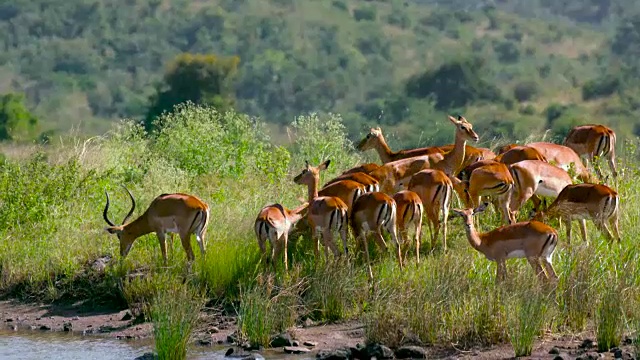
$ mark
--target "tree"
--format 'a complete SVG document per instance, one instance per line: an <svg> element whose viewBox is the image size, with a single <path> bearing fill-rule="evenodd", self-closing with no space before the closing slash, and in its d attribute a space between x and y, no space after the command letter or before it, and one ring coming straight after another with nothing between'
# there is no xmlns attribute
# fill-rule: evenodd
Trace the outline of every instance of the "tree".
<svg viewBox="0 0 640 360"><path fill-rule="evenodd" d="M183 53L175 58L170 64L164 76L164 83L158 87L156 94L151 97L151 104L144 122L145 128L149 131L154 129L154 120L165 111L170 112L175 105L188 101L198 104L211 105L222 111L233 106L234 102L234 94L231 84L233 78L236 73L239 62L239 57L222 58L211 54L197 54Z"/></svg>
<svg viewBox="0 0 640 360"><path fill-rule="evenodd" d="M25 97L21 94L11 93L0 96L0 140L17 140L26 138L31 136L36 128L38 120L27 108L24 103Z"/></svg>

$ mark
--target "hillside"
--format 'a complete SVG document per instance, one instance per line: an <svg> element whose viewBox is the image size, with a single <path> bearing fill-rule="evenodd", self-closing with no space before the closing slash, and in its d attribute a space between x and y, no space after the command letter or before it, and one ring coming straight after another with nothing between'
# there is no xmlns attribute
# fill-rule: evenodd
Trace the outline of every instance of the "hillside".
<svg viewBox="0 0 640 360"><path fill-rule="evenodd" d="M237 109L281 126L289 123L298 115L313 111L341 113L353 138L369 125L380 124L390 135L392 147L449 142L451 133L439 131L446 112L463 112L486 135L483 140L502 137L521 138L548 128L561 135L574 122L597 121L611 124L622 133L632 134L635 124L627 121L629 107L618 93L604 99L583 101L583 86L600 75L607 62L611 37L620 5L603 7L606 1L592 1L576 10L575 2L488 1L474 7L461 6L460 1L260 0L217 0L203 1L169 0L131 0L124 3L112 1L74 0L60 4L52 0L15 1L0 6L0 44L4 50L0 55L0 92L25 92L31 109L41 118L41 131L67 131L73 127L86 134L104 132L114 120L124 117L143 118L168 62L182 52L201 53L240 57L239 71L234 81ZM437 98L438 85L426 90L420 79L436 85L438 67L459 61L463 64L455 74L444 74L450 94L468 94L464 101L452 101L453 106L439 106L429 99ZM492 88L490 96L477 93ZM408 81L418 85L411 91Z"/></svg>

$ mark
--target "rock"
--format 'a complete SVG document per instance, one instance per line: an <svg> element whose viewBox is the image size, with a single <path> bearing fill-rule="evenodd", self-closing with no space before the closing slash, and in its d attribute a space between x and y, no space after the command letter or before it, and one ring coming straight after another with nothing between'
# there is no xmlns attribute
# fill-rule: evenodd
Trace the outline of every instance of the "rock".
<svg viewBox="0 0 640 360"><path fill-rule="evenodd" d="M292 346L297 347L301 346L300 345L299 341L295 340L292 341Z"/></svg>
<svg viewBox="0 0 640 360"><path fill-rule="evenodd" d="M599 353L595 352L589 352L587 353L586 353L581 357L585 360L595 360L604 358L604 354Z"/></svg>
<svg viewBox="0 0 640 360"><path fill-rule="evenodd" d="M102 273L106 269L107 263L111 261L111 256L107 255L102 257L95 260L91 263L91 269L97 272Z"/></svg>
<svg viewBox="0 0 640 360"><path fill-rule="evenodd" d="M237 343L238 341L238 337L237 332L233 332L227 336L227 342L230 343Z"/></svg>
<svg viewBox="0 0 640 360"><path fill-rule="evenodd" d="M18 329L18 326L14 324L10 324L12 325L9 325L9 329L15 331L19 330Z"/></svg>
<svg viewBox="0 0 640 360"><path fill-rule="evenodd" d="M72 323L70 322L67 322L63 323L63 331L68 332L70 332L72 329Z"/></svg>
<svg viewBox="0 0 640 360"><path fill-rule="evenodd" d="M288 354L302 354L309 353L311 350L304 347L296 346L285 346L284 348L284 352Z"/></svg>
<svg viewBox="0 0 640 360"><path fill-rule="evenodd" d="M40 321L41 319L41 317L36 317L35 319L36 321Z"/></svg>
<svg viewBox="0 0 640 360"><path fill-rule="evenodd" d="M579 346L579 348L584 349L586 349L594 347L594 341L590 339L585 339Z"/></svg>
<svg viewBox="0 0 640 360"><path fill-rule="evenodd" d="M276 347L292 346L292 340L289 334L287 333L282 333L273 337L270 342L270 346L273 347L278 348Z"/></svg>
<svg viewBox="0 0 640 360"><path fill-rule="evenodd" d="M40 330L47 331L51 330L51 327L47 325L41 325L39 328Z"/></svg>
<svg viewBox="0 0 640 360"><path fill-rule="evenodd" d="M616 347L615 351L611 351L614 353L614 358L619 359L623 357L623 353L621 349L617 348Z"/></svg>
<svg viewBox="0 0 640 360"><path fill-rule="evenodd" d="M263 356L257 353L248 353L240 351L241 352L236 352L233 348L229 348L225 353L225 357L227 357L235 359L246 360L264 360Z"/></svg>
<svg viewBox="0 0 640 360"><path fill-rule="evenodd" d="M552 347L549 352L549 354L556 354L554 355L560 354L560 350L556 347Z"/></svg>
<svg viewBox="0 0 640 360"><path fill-rule="evenodd" d="M133 318L132 314L128 311L127 310L121 319L121 321L127 321L133 319Z"/></svg>
<svg viewBox="0 0 640 360"><path fill-rule="evenodd" d="M134 360L154 360L158 359L158 356L156 354L152 353L144 353L144 354L140 356L135 358Z"/></svg>
<svg viewBox="0 0 640 360"><path fill-rule="evenodd" d="M107 333L112 332L116 330L116 328L110 325L103 325L99 327L99 332L102 333Z"/></svg>
<svg viewBox="0 0 640 360"><path fill-rule="evenodd" d="M6 318L5 321L6 322L12 322L15 320L13 318L9 317L10 318Z"/></svg>
<svg viewBox="0 0 640 360"><path fill-rule="evenodd" d="M225 357L227 357L233 354L234 350L233 348L229 348L225 353Z"/></svg>
<svg viewBox="0 0 640 360"><path fill-rule="evenodd" d="M309 318L308 318L304 320L303 327L310 327L314 326L314 321Z"/></svg>
<svg viewBox="0 0 640 360"><path fill-rule="evenodd" d="M218 333L220 332L220 329L214 326L211 327L206 331L211 334Z"/></svg>
<svg viewBox="0 0 640 360"><path fill-rule="evenodd" d="M205 339L200 339L198 340L198 344L202 346L210 346L212 345L212 341L211 339L203 338Z"/></svg>
<svg viewBox="0 0 640 360"><path fill-rule="evenodd" d="M370 358L383 359L392 359L394 355L391 349L381 344L368 344L364 349L360 349L361 357L369 359Z"/></svg>
<svg viewBox="0 0 640 360"><path fill-rule="evenodd" d="M417 359L417 358L426 359L427 357L427 353L425 349L421 347L415 346L405 346L398 348L395 352L395 356L399 359L404 359L408 358Z"/></svg>
<svg viewBox="0 0 640 360"><path fill-rule="evenodd" d="M570 357L565 354L561 354L563 355L557 355L552 359L555 360L570 360Z"/></svg>
<svg viewBox="0 0 640 360"><path fill-rule="evenodd" d="M322 350L317 353L316 358L319 360L347 360L351 358L351 351L347 349L336 349L334 350Z"/></svg>
<svg viewBox="0 0 640 360"><path fill-rule="evenodd" d="M70 320L76 321L80 319L79 316L75 316Z"/></svg>
<svg viewBox="0 0 640 360"><path fill-rule="evenodd" d="M311 347L315 347L317 344L316 342L308 341L304 341L303 344L305 346Z"/></svg>

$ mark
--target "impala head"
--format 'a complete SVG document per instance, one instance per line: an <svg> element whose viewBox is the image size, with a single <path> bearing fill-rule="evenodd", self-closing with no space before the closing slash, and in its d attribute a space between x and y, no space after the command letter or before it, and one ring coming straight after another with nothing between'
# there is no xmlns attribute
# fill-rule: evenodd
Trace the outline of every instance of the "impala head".
<svg viewBox="0 0 640 360"><path fill-rule="evenodd" d="M380 127L375 128L371 128L369 133L362 139L356 147L360 151L364 151L375 148L378 143L384 142L384 138Z"/></svg>
<svg viewBox="0 0 640 360"><path fill-rule="evenodd" d="M104 229L111 234L116 234L120 243L120 253L122 260L127 255L136 237L127 226L126 222L130 218L134 211L136 206L134 198L130 191L125 186L125 189L129 195L132 203L131 209L124 218L121 225L115 225L108 217L108 212L110 201L108 193L105 190L106 200L106 205L103 212L103 217L109 226Z"/></svg>
<svg viewBox="0 0 640 360"><path fill-rule="evenodd" d="M325 161L316 167L311 166L308 161L305 161L305 167L300 174L294 177L294 183L302 185L309 185L315 183L315 184L319 183L319 175L320 171L327 169L330 163L330 159Z"/></svg>
<svg viewBox="0 0 640 360"><path fill-rule="evenodd" d="M447 116L451 122L456 125L456 136L462 136L466 140L477 142L479 140L479 136L475 132L471 123L468 122L465 118L460 115L458 115L457 119L451 116Z"/></svg>
<svg viewBox="0 0 640 360"><path fill-rule="evenodd" d="M502 146L497 149L497 155L498 155L502 154L515 147L519 145L515 144L508 144L503 146Z"/></svg>
<svg viewBox="0 0 640 360"><path fill-rule="evenodd" d="M487 208L488 204L487 202L480 204L477 208L473 209L474 208L460 209L452 209L452 212L457 215L462 217L465 224L465 225L469 226L473 225L473 216L478 213L482 212Z"/></svg>

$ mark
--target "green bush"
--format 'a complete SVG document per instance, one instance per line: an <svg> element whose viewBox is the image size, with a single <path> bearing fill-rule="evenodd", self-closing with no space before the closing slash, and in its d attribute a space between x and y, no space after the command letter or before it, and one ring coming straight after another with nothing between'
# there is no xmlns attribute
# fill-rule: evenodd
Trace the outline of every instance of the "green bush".
<svg viewBox="0 0 640 360"><path fill-rule="evenodd" d="M537 82L531 80L525 81L517 83L513 90L513 94L516 100L520 102L529 101L534 99L540 92L540 88Z"/></svg>
<svg viewBox="0 0 640 360"><path fill-rule="evenodd" d="M587 101L599 98L610 96L616 92L620 91L622 84L619 78L615 76L604 76L599 78L587 81L582 87L582 96L583 100Z"/></svg>

